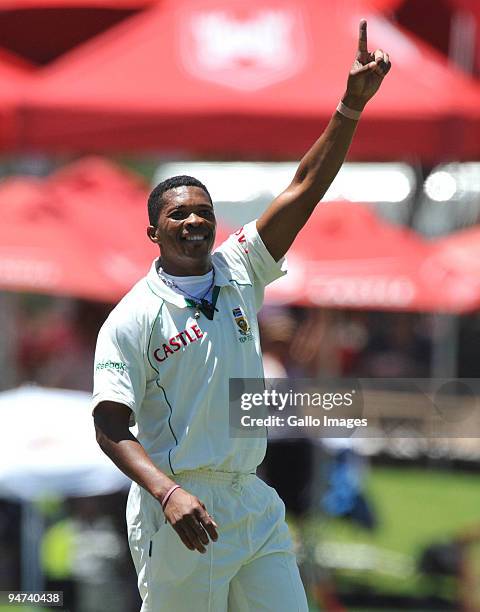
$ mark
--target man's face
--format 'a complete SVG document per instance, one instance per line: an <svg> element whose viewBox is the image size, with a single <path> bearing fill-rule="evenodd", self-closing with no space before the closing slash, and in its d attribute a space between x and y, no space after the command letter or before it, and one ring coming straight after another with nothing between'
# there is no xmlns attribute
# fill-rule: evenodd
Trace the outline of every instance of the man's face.
<svg viewBox="0 0 480 612"><path fill-rule="evenodd" d="M160 210L158 222L156 227L150 226L148 234L160 247L163 268L168 273L185 275L206 273L210 268L210 256L215 239L216 221L212 203L204 190L198 187L182 186L166 191L163 195L163 204Z"/></svg>

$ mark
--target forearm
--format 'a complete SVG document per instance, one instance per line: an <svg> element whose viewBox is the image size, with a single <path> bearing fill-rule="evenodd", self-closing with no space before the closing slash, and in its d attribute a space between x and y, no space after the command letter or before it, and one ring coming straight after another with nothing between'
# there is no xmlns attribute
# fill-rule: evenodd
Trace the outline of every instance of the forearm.
<svg viewBox="0 0 480 612"><path fill-rule="evenodd" d="M323 197L333 181L345 159L357 126L357 120L351 119L336 111L324 132L302 159L292 182L272 203L257 221L257 229L262 240L273 258L277 261L286 253L298 233L308 220L315 207ZM373 97L391 66L388 54L379 49L372 53L368 53L367 38L367 25L365 20L361 20L359 26L359 41L357 53L347 81L347 88L342 100L345 106L354 111L362 111L367 101Z"/></svg>
<svg viewBox="0 0 480 612"><path fill-rule="evenodd" d="M265 245L274 259L278 261L286 252L301 229L305 224L316 206L328 189L342 165L354 135L358 121L350 119L336 111L324 132L302 159L292 182L284 192L278 196L257 222L257 229ZM342 100L346 106L355 110L362 110L362 104L345 95Z"/></svg>
<svg viewBox="0 0 480 612"><path fill-rule="evenodd" d="M292 182L291 189L301 188L303 196L300 203L304 205L310 212L322 198L330 186L341 167L344 161L353 138L358 122L348 118L336 111L324 132L302 159ZM342 99L345 105L355 110L363 110L365 103L345 94Z"/></svg>
<svg viewBox="0 0 480 612"><path fill-rule="evenodd" d="M141 444L130 431L121 433L112 431L107 433L96 425L97 441L102 450L122 472L149 492L152 496L161 501L167 492L175 483L156 466L150 458Z"/></svg>
<svg viewBox="0 0 480 612"><path fill-rule="evenodd" d="M123 404L110 401L105 401L98 404L94 411L94 418L97 442L103 451L120 470L146 490L161 503L166 520L177 532L185 546L190 549L205 553L210 538L215 541L218 536L216 524L200 500L178 486L171 490L176 484L154 464L141 444L129 430L130 408Z"/></svg>

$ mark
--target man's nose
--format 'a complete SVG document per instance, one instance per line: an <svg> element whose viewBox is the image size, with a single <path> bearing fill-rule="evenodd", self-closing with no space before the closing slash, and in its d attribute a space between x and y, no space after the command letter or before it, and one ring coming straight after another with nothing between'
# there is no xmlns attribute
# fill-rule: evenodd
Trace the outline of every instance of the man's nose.
<svg viewBox="0 0 480 612"><path fill-rule="evenodd" d="M202 218L193 212L187 217L186 221L185 219L185 224L192 226L197 226L201 224L203 220L202 219Z"/></svg>

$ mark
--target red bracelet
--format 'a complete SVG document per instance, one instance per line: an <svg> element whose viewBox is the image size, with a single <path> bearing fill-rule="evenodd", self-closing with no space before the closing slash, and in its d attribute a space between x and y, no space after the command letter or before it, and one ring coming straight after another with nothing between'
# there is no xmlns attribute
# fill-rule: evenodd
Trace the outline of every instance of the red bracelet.
<svg viewBox="0 0 480 612"><path fill-rule="evenodd" d="M169 499L175 490L176 490L182 487L181 486L177 484L176 484L169 489L165 495L161 503L162 507L162 511L163 509L164 511L167 504Z"/></svg>

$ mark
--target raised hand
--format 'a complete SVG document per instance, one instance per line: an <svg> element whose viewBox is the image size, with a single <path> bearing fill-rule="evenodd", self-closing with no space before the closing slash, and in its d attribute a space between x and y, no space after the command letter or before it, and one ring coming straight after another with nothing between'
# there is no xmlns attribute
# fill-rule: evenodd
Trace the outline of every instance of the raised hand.
<svg viewBox="0 0 480 612"><path fill-rule="evenodd" d="M184 545L192 551L196 550L201 553L205 553L210 540L214 541L218 540L217 525L208 513L203 503L196 497L179 487L172 495L167 502L164 512L166 520L170 523L181 539Z"/></svg>
<svg viewBox="0 0 480 612"><path fill-rule="evenodd" d="M389 55L379 48L372 53L369 54L367 40L367 24L366 20L361 20L359 26L359 31L358 48L354 62L349 74L347 85L347 95L359 100L360 105L365 104L376 92L379 88L385 76L391 68Z"/></svg>

